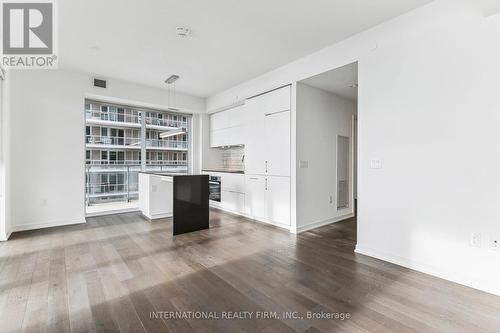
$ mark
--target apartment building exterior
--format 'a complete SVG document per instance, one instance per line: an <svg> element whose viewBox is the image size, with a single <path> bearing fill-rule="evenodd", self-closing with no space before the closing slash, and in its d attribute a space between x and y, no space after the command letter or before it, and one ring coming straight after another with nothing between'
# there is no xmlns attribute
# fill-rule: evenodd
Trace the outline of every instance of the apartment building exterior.
<svg viewBox="0 0 500 333"><path fill-rule="evenodd" d="M85 135L86 191L86 206L110 202L129 202L138 199L138 174L142 169L176 173L187 173L188 169L189 132L191 116L167 111L146 109L91 100L85 100L85 120L86 131ZM145 151L144 162L141 158ZM145 131L144 137L141 131Z"/></svg>

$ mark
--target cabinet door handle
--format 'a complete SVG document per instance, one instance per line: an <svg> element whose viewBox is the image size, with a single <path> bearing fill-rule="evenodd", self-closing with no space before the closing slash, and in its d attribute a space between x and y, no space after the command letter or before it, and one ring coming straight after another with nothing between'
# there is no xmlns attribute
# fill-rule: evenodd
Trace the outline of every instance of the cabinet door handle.
<svg viewBox="0 0 500 333"><path fill-rule="evenodd" d="M265 190L269 189L268 188L268 180L266 177L265 182Z"/></svg>
<svg viewBox="0 0 500 333"><path fill-rule="evenodd" d="M268 171L268 161L265 161L265 173L269 172Z"/></svg>
<svg viewBox="0 0 500 333"><path fill-rule="evenodd" d="M253 180L257 180L259 179L255 177L251 177L249 179Z"/></svg>

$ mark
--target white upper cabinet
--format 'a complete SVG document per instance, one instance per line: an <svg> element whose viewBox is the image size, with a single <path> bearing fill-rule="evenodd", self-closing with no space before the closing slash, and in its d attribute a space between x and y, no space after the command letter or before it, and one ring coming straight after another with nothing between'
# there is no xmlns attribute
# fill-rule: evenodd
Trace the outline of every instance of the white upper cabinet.
<svg viewBox="0 0 500 333"><path fill-rule="evenodd" d="M237 127L244 126L246 122L246 116L245 105L240 105L242 106L235 107L226 111L223 112L225 112L228 119L228 127L232 128L233 127Z"/></svg>
<svg viewBox="0 0 500 333"><path fill-rule="evenodd" d="M229 126L229 118L227 113L223 112L217 112L219 113L212 114L210 117L210 130L213 131L222 129L230 127Z"/></svg>
<svg viewBox="0 0 500 333"><path fill-rule="evenodd" d="M290 140L290 111L286 111L267 115L265 117L265 135L267 144L266 147L266 153L265 166L267 175L282 176L290 176Z"/></svg>
<svg viewBox="0 0 500 333"><path fill-rule="evenodd" d="M260 100L260 108L259 112L265 115L273 114L278 112L287 111L291 109L291 86L286 86L261 95L254 97Z"/></svg>
<svg viewBox="0 0 500 333"><path fill-rule="evenodd" d="M212 114L210 117L210 146L215 147L245 144L244 130L243 126L246 122L246 117L245 106L241 105L228 110Z"/></svg>
<svg viewBox="0 0 500 333"><path fill-rule="evenodd" d="M263 174L281 176L290 176L290 85L258 96L247 100L246 106L247 110L247 119L245 149L245 172L249 174Z"/></svg>
<svg viewBox="0 0 500 333"><path fill-rule="evenodd" d="M266 146L267 144L264 130L264 122L265 118L264 114L259 112L261 99L256 98L248 99L246 105L248 113L247 122L244 135L245 137L245 173L250 174L265 175Z"/></svg>

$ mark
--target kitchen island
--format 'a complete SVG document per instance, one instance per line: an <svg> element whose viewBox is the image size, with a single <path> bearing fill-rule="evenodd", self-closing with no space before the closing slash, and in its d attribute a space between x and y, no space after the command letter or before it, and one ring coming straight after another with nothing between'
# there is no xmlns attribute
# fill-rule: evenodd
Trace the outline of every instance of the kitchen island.
<svg viewBox="0 0 500 333"><path fill-rule="evenodd" d="M139 172L139 207L143 215L151 220L168 217L173 217L173 234L175 235L209 228L209 200L208 175L194 175L178 174L155 172Z"/></svg>

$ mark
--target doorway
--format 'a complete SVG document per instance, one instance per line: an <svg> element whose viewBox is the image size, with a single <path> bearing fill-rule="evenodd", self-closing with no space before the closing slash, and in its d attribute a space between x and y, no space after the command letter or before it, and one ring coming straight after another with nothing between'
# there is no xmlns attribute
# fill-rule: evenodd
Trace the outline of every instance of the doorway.
<svg viewBox="0 0 500 333"><path fill-rule="evenodd" d="M355 225L356 203L356 192L357 170L356 166L357 140L357 116L358 78L357 63L353 63L301 81L297 83L297 102L296 106L297 118L297 166L297 232L308 230L332 223L343 221L352 221Z"/></svg>

